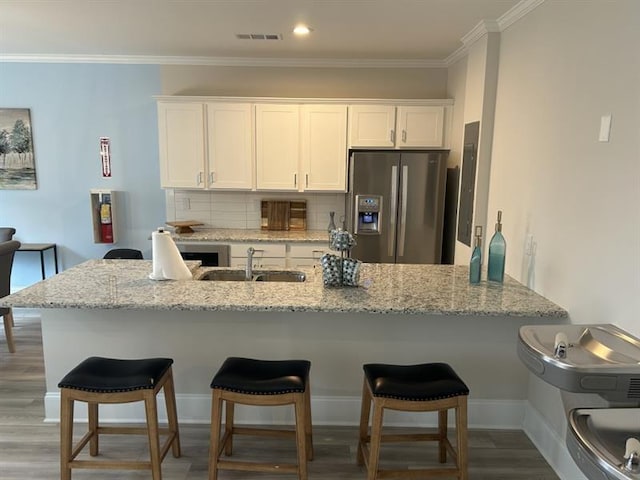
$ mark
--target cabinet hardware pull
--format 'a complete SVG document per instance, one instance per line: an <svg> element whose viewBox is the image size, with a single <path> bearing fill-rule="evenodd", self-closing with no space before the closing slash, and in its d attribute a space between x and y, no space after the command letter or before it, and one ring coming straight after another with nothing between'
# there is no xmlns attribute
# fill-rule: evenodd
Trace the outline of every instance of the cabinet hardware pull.
<svg viewBox="0 0 640 480"><path fill-rule="evenodd" d="M391 202L390 225L388 237L388 256L393 256L395 247L394 243L395 241L396 215L397 217L397 192L398 170L398 166L392 166L391 179Z"/></svg>
<svg viewBox="0 0 640 480"><path fill-rule="evenodd" d="M395 132L392 128L392 130L390 130L390 142L393 143L395 142Z"/></svg>
<svg viewBox="0 0 640 480"><path fill-rule="evenodd" d="M407 134L406 130L403 130L402 133L402 142L406 143Z"/></svg>
<svg viewBox="0 0 640 480"><path fill-rule="evenodd" d="M405 241L406 231L407 207L407 195L409 174L408 169L408 165L403 165L402 170L402 187L401 222L400 237L398 241L398 256L404 256Z"/></svg>
<svg viewBox="0 0 640 480"><path fill-rule="evenodd" d="M297 187L297 173L294 173L294 187Z"/></svg>
<svg viewBox="0 0 640 480"><path fill-rule="evenodd" d="M199 185L203 182L202 181L203 172L199 172L197 176L196 182L198 186Z"/></svg>
<svg viewBox="0 0 640 480"><path fill-rule="evenodd" d="M307 172L306 177L306 188L310 187L309 186L309 175Z"/></svg>
<svg viewBox="0 0 640 480"><path fill-rule="evenodd" d="M209 181L211 184L215 183L215 173L213 172L211 172L209 176Z"/></svg>

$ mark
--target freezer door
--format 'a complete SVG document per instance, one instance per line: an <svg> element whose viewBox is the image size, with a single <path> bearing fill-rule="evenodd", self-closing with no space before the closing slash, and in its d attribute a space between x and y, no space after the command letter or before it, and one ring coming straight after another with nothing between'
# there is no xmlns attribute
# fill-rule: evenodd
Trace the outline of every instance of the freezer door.
<svg viewBox="0 0 640 480"><path fill-rule="evenodd" d="M396 263L439 264L441 261L447 152L430 152L428 153L403 153L400 162L397 250Z"/></svg>
<svg viewBox="0 0 640 480"><path fill-rule="evenodd" d="M396 228L397 222L399 165L400 154L381 152L353 152L350 161L349 175L350 189L347 198L348 220L348 228L351 232L355 231L355 222L357 222L356 195L378 195L382 197L382 205L379 222L380 226L380 234L357 234L356 239L357 245L351 250L352 257L368 263L395 263Z"/></svg>

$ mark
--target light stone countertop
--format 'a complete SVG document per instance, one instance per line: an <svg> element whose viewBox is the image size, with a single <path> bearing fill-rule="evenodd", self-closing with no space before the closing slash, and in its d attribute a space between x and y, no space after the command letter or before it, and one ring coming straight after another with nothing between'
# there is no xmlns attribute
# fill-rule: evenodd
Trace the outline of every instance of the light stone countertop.
<svg viewBox="0 0 640 480"><path fill-rule="evenodd" d="M194 229L194 233L178 234L169 229L174 240L180 242L270 242L276 243L297 242L328 242L328 233L324 230L303 230L273 231L257 229Z"/></svg>
<svg viewBox="0 0 640 480"><path fill-rule="evenodd" d="M507 276L503 285L483 281L477 285L469 285L467 266L430 265L362 264L359 287L323 287L321 266L304 269L308 280L301 283L200 281L195 280L175 281L155 281L148 278L152 270L152 262L147 260L90 260L0 300L0 306L37 308L110 309L199 311L357 312L379 314L419 314L487 316L542 317L567 318L567 311ZM205 271L224 268L199 267L199 262L186 262L196 278Z"/></svg>

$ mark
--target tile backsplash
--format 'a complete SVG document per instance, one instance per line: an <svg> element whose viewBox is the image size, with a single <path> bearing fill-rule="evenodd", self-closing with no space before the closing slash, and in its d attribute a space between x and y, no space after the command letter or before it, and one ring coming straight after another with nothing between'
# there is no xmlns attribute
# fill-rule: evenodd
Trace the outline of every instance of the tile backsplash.
<svg viewBox="0 0 640 480"><path fill-rule="evenodd" d="M323 230L327 228L329 221L329 211L336 211L336 224L344 216L345 193L315 193L243 192L199 191L166 189L166 203L167 221L192 220L202 222L205 227L216 228L260 229L261 221L261 200L307 200L307 230Z"/></svg>

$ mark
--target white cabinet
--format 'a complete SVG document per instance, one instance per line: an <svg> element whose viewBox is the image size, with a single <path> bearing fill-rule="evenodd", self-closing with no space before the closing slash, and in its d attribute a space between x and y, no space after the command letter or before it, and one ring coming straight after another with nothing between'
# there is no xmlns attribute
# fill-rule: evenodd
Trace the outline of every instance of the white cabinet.
<svg viewBox="0 0 640 480"><path fill-rule="evenodd" d="M253 268L256 269L282 268L286 266L286 244L282 243L269 243L258 242L254 243L245 243L231 244L230 247L231 266L235 268L245 268L247 260L247 250L252 246L255 251L253 255Z"/></svg>
<svg viewBox="0 0 640 480"><path fill-rule="evenodd" d="M205 187L205 153L203 105L198 103L192 103L158 102L159 153L161 186L167 188L190 188L201 189Z"/></svg>
<svg viewBox="0 0 640 480"><path fill-rule="evenodd" d="M329 251L328 242L324 244L309 243L299 244L289 244L287 262L287 267L292 268L298 268L318 265L323 254L327 253Z"/></svg>
<svg viewBox="0 0 640 480"><path fill-rule="evenodd" d="M256 108L256 185L258 190L327 191L346 191L346 182L347 146L346 142L347 126L347 105L287 105L257 104Z"/></svg>
<svg viewBox="0 0 640 480"><path fill-rule="evenodd" d="M207 141L208 163L207 186L212 189L251 189L253 182L253 140L252 117L252 105L248 103L220 103L206 103L207 121Z"/></svg>
<svg viewBox="0 0 640 480"><path fill-rule="evenodd" d="M394 147L395 123L395 107L383 105L358 105L349 107L349 144L353 147Z"/></svg>
<svg viewBox="0 0 640 480"><path fill-rule="evenodd" d="M301 169L304 177L300 190L311 191L346 191L347 140L347 105L304 105L300 107L301 115Z"/></svg>
<svg viewBox="0 0 640 480"><path fill-rule="evenodd" d="M349 107L349 147L386 148L440 148L444 145L443 138L444 106L402 106L380 105L354 105Z"/></svg>
<svg viewBox="0 0 640 480"><path fill-rule="evenodd" d="M298 190L298 168L300 137L299 106L295 105L281 104L259 104L255 106L256 116L256 185L258 190Z"/></svg>
<svg viewBox="0 0 640 480"><path fill-rule="evenodd" d="M226 103L172 102L158 102L159 148L161 179L161 186L165 188L208 189L251 189L253 184L252 109L251 104Z"/></svg>
<svg viewBox="0 0 640 480"><path fill-rule="evenodd" d="M399 106L397 109L396 132L396 146L400 148L427 147L443 147L443 133L444 107L440 106Z"/></svg>

